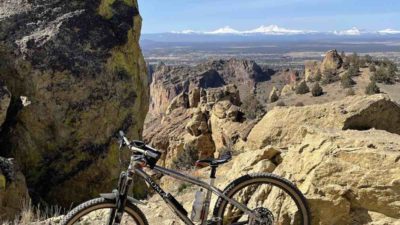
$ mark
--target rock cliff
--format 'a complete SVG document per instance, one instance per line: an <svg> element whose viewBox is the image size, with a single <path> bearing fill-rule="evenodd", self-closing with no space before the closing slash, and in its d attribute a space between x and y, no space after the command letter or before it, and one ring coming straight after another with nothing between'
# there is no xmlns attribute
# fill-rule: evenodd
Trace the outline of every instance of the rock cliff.
<svg viewBox="0 0 400 225"><path fill-rule="evenodd" d="M138 43L141 29L141 21L136 0L117 0L63 1L34 0L30 1L4 1L0 10L0 79L7 87L13 97L2 130L0 140L0 154L7 157L15 157L26 178L32 198L36 201L43 200L47 202L70 207L71 202L78 202L97 195L100 191L109 191L118 176L118 156L117 145L112 140L113 135L120 129L126 130L131 138L140 138L144 120L148 107L148 80L145 63ZM22 103L21 96L26 96Z"/></svg>
<svg viewBox="0 0 400 225"><path fill-rule="evenodd" d="M150 89L151 94L150 113L153 115L157 115L164 114L173 99L178 95L184 92L189 92L194 88L204 88L202 89L221 87L227 84L235 84L240 91L241 98L243 99L249 94L253 94L257 82L268 80L271 72L270 70L264 70L254 62L245 60L232 59L230 60L225 60L211 61L191 67L189 66L169 66L162 64L158 65L152 75L152 83Z"/></svg>

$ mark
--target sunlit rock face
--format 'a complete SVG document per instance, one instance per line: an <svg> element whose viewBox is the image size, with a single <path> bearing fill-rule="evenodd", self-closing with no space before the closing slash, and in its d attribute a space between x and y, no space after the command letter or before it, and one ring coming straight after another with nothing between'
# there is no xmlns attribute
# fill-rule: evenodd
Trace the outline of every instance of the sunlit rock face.
<svg viewBox="0 0 400 225"><path fill-rule="evenodd" d="M136 0L95 0L81 1L19 0L0 3L0 80L4 81L12 97L5 124L2 128L0 139L0 154L9 157L15 157L25 176L32 198L36 201L42 200L66 206L94 196L99 192L110 190L114 184L119 170L117 145L112 137L120 129L125 130L131 138L140 138L145 116L148 110L148 80L145 63L138 43L141 29L141 21ZM20 100L25 95L24 104Z"/></svg>

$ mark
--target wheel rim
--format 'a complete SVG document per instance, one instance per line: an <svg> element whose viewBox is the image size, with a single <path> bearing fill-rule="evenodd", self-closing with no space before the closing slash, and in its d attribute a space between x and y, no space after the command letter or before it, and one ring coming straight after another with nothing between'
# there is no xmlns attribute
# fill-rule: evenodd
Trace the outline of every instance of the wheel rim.
<svg viewBox="0 0 400 225"><path fill-rule="evenodd" d="M104 204L98 205L94 207L89 208L80 212L68 225L107 225L107 223L111 210L115 209L115 206L112 204L106 203ZM120 225L140 225L144 224L137 220L139 217L136 212L127 207L125 209Z"/></svg>
<svg viewBox="0 0 400 225"><path fill-rule="evenodd" d="M290 189L282 187L281 185L273 182L268 182L260 180L256 181L251 180L242 184L241 184L229 191L228 196L245 205L254 212L258 213L261 217L268 218L263 221L253 221L239 209L231 204L226 202L221 206L219 215L221 215L221 225L236 224L263 225L303 225L303 216L301 206L297 203L300 201L296 198L297 194ZM258 211L266 213L267 214L262 215L257 212ZM273 216L268 216L267 216L269 211Z"/></svg>

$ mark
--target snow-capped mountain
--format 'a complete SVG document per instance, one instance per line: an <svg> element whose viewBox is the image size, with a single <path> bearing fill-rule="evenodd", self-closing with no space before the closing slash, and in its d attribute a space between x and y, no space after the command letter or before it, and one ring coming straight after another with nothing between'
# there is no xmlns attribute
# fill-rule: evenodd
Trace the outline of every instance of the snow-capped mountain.
<svg viewBox="0 0 400 225"><path fill-rule="evenodd" d="M359 29L355 27L351 27L353 28L347 30L337 31L335 30L333 33L336 35L347 35L352 36L357 35L361 35L362 31Z"/></svg>
<svg viewBox="0 0 400 225"><path fill-rule="evenodd" d="M385 29L377 32L380 34L385 35L390 34L388 35L393 34L400 34L400 30L396 30L388 28L389 29Z"/></svg>
<svg viewBox="0 0 400 225"><path fill-rule="evenodd" d="M242 33L247 34L257 34L276 35L282 35L301 34L312 33L313 31L298 30L292 29L283 28L276 25L270 25L268 26L261 26L255 29L247 31L243 31Z"/></svg>
<svg viewBox="0 0 400 225"><path fill-rule="evenodd" d="M143 34L141 39L168 42L185 42L222 41L289 41L307 40L312 41L335 40L364 40L368 39L381 40L400 40L400 30L388 28L378 31L372 31L355 27L343 30L327 31L323 32L319 31L286 28L275 25L264 25L253 29L245 30L240 30L227 26L211 31L198 31L191 29L180 31L176 31L164 33L152 34Z"/></svg>

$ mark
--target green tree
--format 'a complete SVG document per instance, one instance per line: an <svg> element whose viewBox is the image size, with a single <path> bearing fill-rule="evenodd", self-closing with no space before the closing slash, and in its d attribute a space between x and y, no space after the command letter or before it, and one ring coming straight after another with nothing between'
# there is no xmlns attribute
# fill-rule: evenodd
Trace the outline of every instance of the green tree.
<svg viewBox="0 0 400 225"><path fill-rule="evenodd" d="M376 72L376 68L374 64L370 64L369 68L370 72Z"/></svg>
<svg viewBox="0 0 400 225"><path fill-rule="evenodd" d="M366 88L365 93L369 95L371 95L375 94L380 93L380 89L379 88L374 80L372 80Z"/></svg>
<svg viewBox="0 0 400 225"><path fill-rule="evenodd" d="M341 86L344 88L349 88L353 86L355 84L356 84L354 80L352 78L350 74L350 71L348 72L343 75L342 74L341 81Z"/></svg>
<svg viewBox="0 0 400 225"><path fill-rule="evenodd" d="M322 77L322 73L321 73L320 69L318 69L316 74L314 78L314 81L318 81L317 82L321 81Z"/></svg>
<svg viewBox="0 0 400 225"><path fill-rule="evenodd" d="M310 92L310 90L305 81L302 81L296 88L296 94L305 94L309 92Z"/></svg>
<svg viewBox="0 0 400 225"><path fill-rule="evenodd" d="M317 97L323 95L323 90L319 83L320 82L316 82L311 91L312 95L315 97Z"/></svg>
<svg viewBox="0 0 400 225"><path fill-rule="evenodd" d="M325 70L323 74L323 76L321 82L324 85L329 84L335 82L339 80L339 78L336 74L336 71L332 70Z"/></svg>
<svg viewBox="0 0 400 225"><path fill-rule="evenodd" d="M346 96L354 96L355 94L355 92L353 88L348 88L346 92Z"/></svg>

